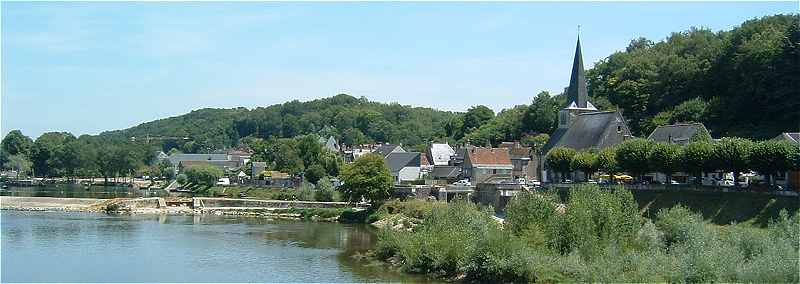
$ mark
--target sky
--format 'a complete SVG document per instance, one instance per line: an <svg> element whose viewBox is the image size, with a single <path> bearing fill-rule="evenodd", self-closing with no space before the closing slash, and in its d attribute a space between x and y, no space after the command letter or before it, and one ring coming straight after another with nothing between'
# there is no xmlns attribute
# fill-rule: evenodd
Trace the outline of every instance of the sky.
<svg viewBox="0 0 800 284"><path fill-rule="evenodd" d="M66 131L79 135L131 127L149 121L179 115L201 108L261 107L297 99L303 101L344 93L377 101L463 112L473 105L485 105L497 111L521 104L529 104L540 90L558 94L567 85L579 26L586 69L614 52L623 50L632 39L642 37L657 41L675 32L698 27L727 31L752 18L799 11L797 2L706 2L667 2L649 3L621 2L516 2L497 3L457 2L344 2L227 2L5 2L1 4L0 111L0 134L17 128L33 138L50 131Z"/></svg>

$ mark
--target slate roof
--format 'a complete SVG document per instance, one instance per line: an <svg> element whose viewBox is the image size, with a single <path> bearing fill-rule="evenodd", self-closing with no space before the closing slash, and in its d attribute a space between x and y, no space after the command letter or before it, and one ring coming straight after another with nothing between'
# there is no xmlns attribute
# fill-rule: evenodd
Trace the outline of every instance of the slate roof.
<svg viewBox="0 0 800 284"><path fill-rule="evenodd" d="M230 157L226 154L183 154L175 153L168 157L169 161L174 165L176 165L183 161L228 161Z"/></svg>
<svg viewBox="0 0 800 284"><path fill-rule="evenodd" d="M596 108L588 102L588 93L583 64L581 47L579 37L576 46L576 47L570 81L566 94L567 98L568 109L587 109L596 110Z"/></svg>
<svg viewBox="0 0 800 284"><path fill-rule="evenodd" d="M442 179L457 178L460 173L461 168L457 166L437 166L436 165L431 173L434 179Z"/></svg>
<svg viewBox="0 0 800 284"><path fill-rule="evenodd" d="M437 143L433 143L429 148L429 154L433 165L448 165L449 161L450 161L451 157L455 156L456 152L451 146L447 144Z"/></svg>
<svg viewBox="0 0 800 284"><path fill-rule="evenodd" d="M389 153L396 152L405 152L405 150L401 147L397 145L387 144L383 144L374 150L373 153L376 153L380 155L385 158Z"/></svg>
<svg viewBox="0 0 800 284"><path fill-rule="evenodd" d="M542 153L546 153L551 149L557 147L565 147L577 150L583 150L591 148L603 149L618 144L622 142L623 135L630 135L630 131L621 115L615 111L603 111L597 112L582 113L574 117L572 122L568 128L559 128L552 134L550 140L546 143L542 149ZM616 130L610 128L616 128L617 125L621 126L622 135L617 135Z"/></svg>
<svg viewBox="0 0 800 284"><path fill-rule="evenodd" d="M792 132L790 133L783 133L775 138L773 139L780 140L784 140L795 143L800 143L800 132Z"/></svg>
<svg viewBox="0 0 800 284"><path fill-rule="evenodd" d="M705 131L706 135L709 133L702 123L680 123L678 124L659 126L648 136L648 139L658 142L684 144L688 144L693 136L700 131Z"/></svg>
<svg viewBox="0 0 800 284"><path fill-rule="evenodd" d="M496 166L500 165L505 166L510 166L512 165L508 149L504 148L474 148L466 152L466 159L468 159L471 165L476 166Z"/></svg>
<svg viewBox="0 0 800 284"><path fill-rule="evenodd" d="M387 165L392 173L396 173L400 171L403 167L420 167L421 163L421 158L420 160L421 153L417 152L392 152L387 155L384 160Z"/></svg>

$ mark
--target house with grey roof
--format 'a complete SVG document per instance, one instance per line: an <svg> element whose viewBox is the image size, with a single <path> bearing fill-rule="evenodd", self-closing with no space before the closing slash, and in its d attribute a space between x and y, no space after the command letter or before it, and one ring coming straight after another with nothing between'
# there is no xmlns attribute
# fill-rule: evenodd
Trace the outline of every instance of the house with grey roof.
<svg viewBox="0 0 800 284"><path fill-rule="evenodd" d="M659 126L649 135L647 139L657 142L685 145L691 142L700 141L711 141L711 137L708 130L706 128L702 123L678 123L676 124Z"/></svg>
<svg viewBox="0 0 800 284"><path fill-rule="evenodd" d="M576 47L569 87L566 92L567 104L558 114L558 127L550 137L549 141L543 146L539 159L539 168L543 168L543 157L552 149L558 147L565 147L577 150L600 149L610 147L621 143L632 136L626 121L619 111L598 111L588 100L588 93L583 65L580 41L578 38ZM541 175L544 181L548 178L548 174L546 170Z"/></svg>
<svg viewBox="0 0 800 284"><path fill-rule="evenodd" d="M181 168L197 165L206 164L217 167L225 171L240 167L239 161L231 159L230 155L226 154L192 154L176 153L171 155L170 155L168 159L173 166L174 171L177 174Z"/></svg>
<svg viewBox="0 0 800 284"><path fill-rule="evenodd" d="M793 170L795 171L790 171L776 175L774 180L776 184L779 184L795 190L800 192L800 170ZM772 140L786 141L793 144L800 146L800 132L785 132L787 133L782 133Z"/></svg>
<svg viewBox="0 0 800 284"><path fill-rule="evenodd" d="M324 148L325 148L333 152L338 153L341 149L337 141L333 136L330 136L326 139L320 136L319 140L320 144L322 144Z"/></svg>
<svg viewBox="0 0 800 284"><path fill-rule="evenodd" d="M390 171L390 172L396 183L399 183L407 181L413 181L419 179L421 174L421 153L417 152L390 152L384 159L384 160Z"/></svg>
<svg viewBox="0 0 800 284"><path fill-rule="evenodd" d="M374 150L371 152L382 156L382 157L386 158L390 153L399 152L406 152L401 146L389 144L382 144Z"/></svg>

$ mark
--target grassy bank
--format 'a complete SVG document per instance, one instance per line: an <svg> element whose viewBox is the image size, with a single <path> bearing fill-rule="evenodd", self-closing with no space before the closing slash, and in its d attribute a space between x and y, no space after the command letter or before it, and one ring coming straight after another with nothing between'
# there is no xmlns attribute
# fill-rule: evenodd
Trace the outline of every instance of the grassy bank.
<svg viewBox="0 0 800 284"><path fill-rule="evenodd" d="M734 223L746 223L764 227L768 225L769 220L777 218L781 210L786 210L790 215L795 214L800 206L800 200L796 197L772 196L761 194L745 192L701 192L673 190L675 191L634 191L634 196L640 208L647 217L654 218L659 211L666 208L671 208L679 204L701 214L703 218L715 224L722 225Z"/></svg>
<svg viewBox="0 0 800 284"><path fill-rule="evenodd" d="M469 203L455 203L445 206L435 206L421 213L423 221L409 232L381 231L374 253L376 257L396 265L408 272L429 274L444 278L483 282L699 282L798 282L798 242L800 238L800 217L783 212L764 228L743 224L720 226L705 221L702 215L682 206L660 209L651 219L641 216L635 197L628 190L602 191L592 186L580 186L572 190L565 210L557 209L558 197L554 194L521 194L509 204L506 221L503 226L491 218L491 212Z"/></svg>
<svg viewBox="0 0 800 284"><path fill-rule="evenodd" d="M297 189L293 188L272 188L262 187L240 186L233 186L223 187L215 186L201 191L201 195L211 197L220 197L239 198L243 192L248 198L268 200L291 200L314 201L319 201L317 196L315 196L315 190L307 187L302 187ZM333 201L342 201L341 193L337 191L333 191Z"/></svg>

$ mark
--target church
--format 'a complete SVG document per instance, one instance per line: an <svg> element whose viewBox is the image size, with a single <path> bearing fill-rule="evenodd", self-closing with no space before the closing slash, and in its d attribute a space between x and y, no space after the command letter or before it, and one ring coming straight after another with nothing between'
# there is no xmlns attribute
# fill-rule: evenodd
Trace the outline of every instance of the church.
<svg viewBox="0 0 800 284"><path fill-rule="evenodd" d="M581 50L580 39L578 39L575 52L570 82L566 92L567 105L558 112L558 127L551 135L550 140L544 145L540 154L540 169L544 169L543 165L545 155L552 149L558 147L565 147L574 149L578 151L607 148L619 144L632 137L631 132L622 114L618 111L600 111L588 101L588 94ZM542 172L543 181L550 180L546 169Z"/></svg>

